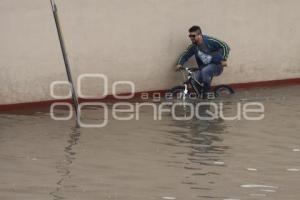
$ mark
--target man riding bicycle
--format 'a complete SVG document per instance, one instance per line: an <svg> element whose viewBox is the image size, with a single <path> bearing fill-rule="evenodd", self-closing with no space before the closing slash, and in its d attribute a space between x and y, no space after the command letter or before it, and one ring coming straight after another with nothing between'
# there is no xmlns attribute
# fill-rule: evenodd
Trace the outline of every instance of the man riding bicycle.
<svg viewBox="0 0 300 200"><path fill-rule="evenodd" d="M212 37L202 34L201 28L198 26L192 26L189 30L189 38L191 39L192 43L183 53L179 58L177 63L176 70L177 71L181 69L185 62L187 62L190 57L195 56L199 69L195 74L198 81L203 83L203 87L204 97L206 97L210 91L211 81L214 76L219 76L223 71L223 67L227 66L227 60L229 53L230 49L228 45L224 42Z"/></svg>

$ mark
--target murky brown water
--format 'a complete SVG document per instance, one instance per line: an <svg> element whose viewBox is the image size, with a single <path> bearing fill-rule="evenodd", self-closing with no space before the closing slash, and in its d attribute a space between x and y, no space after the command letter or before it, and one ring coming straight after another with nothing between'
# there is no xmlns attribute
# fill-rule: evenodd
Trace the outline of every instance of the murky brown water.
<svg viewBox="0 0 300 200"><path fill-rule="evenodd" d="M258 121L239 120L229 121L220 119L211 121L198 120L178 121L166 114L161 120L153 120L153 111L149 108L143 108L139 120L119 121L109 118L108 125L103 128L76 128L73 121L55 121L51 119L49 114L44 112L35 112L29 115L8 113L0 115L0 200L52 200L56 199L85 200L143 200L178 199L182 200L205 199L233 199L248 200L252 199L273 200L300 200L300 194L300 104L300 86L286 87L267 89L240 91L231 98L225 100L224 112L229 116L236 112L236 102L260 101L265 107L265 119ZM94 110L85 110L83 115L91 121L99 118L100 114Z"/></svg>

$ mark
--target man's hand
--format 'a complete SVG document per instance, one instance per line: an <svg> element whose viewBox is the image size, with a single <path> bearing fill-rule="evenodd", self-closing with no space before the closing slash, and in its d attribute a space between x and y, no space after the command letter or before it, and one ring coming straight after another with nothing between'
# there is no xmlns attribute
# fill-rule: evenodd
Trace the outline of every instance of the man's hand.
<svg viewBox="0 0 300 200"><path fill-rule="evenodd" d="M179 71L182 67L183 66L179 64L177 65L176 66L175 71Z"/></svg>
<svg viewBox="0 0 300 200"><path fill-rule="evenodd" d="M227 61L226 60L222 60L221 63L222 68L223 67L227 67Z"/></svg>

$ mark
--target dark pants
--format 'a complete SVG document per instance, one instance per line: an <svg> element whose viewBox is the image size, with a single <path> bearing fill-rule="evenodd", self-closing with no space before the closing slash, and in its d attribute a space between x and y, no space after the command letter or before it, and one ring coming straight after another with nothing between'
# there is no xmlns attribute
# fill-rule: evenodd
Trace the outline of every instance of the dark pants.
<svg viewBox="0 0 300 200"><path fill-rule="evenodd" d="M223 71L223 67L220 65L212 64L208 64L200 70L196 72L195 76L198 81L203 83L203 89L205 93L210 92L210 88L212 79L214 76L219 76Z"/></svg>

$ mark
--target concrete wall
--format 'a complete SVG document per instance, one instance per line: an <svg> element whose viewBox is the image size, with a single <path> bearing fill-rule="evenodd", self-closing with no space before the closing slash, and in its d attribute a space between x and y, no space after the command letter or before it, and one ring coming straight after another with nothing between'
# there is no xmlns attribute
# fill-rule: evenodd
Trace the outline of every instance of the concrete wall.
<svg viewBox="0 0 300 200"><path fill-rule="evenodd" d="M187 29L192 25L197 24L201 26L205 34L212 35L225 41L231 46L230 64L221 77L216 79L214 83L236 83L278 79L296 78L300 76L300 16L299 11L300 1L294 0L148 0L57 0L62 27L73 72L74 78L83 73L102 73L108 76L110 84L117 80L129 80L135 82L137 91L155 90L168 88L181 80L181 76L172 70L178 56L189 43L187 36ZM50 82L57 80L66 80L65 71L49 1L45 0L0 0L0 22L1 26L0 49L0 104L38 101L51 99L49 89ZM101 94L101 84L94 81L87 81L84 87L86 94ZM126 87L119 91L124 92ZM63 89L58 90L62 93Z"/></svg>

